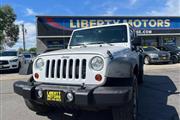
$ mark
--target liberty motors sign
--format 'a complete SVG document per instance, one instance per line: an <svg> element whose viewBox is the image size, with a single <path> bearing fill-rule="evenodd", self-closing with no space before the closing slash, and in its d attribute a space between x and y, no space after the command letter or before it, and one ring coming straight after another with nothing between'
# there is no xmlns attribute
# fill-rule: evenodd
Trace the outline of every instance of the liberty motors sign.
<svg viewBox="0 0 180 120"><path fill-rule="evenodd" d="M112 24L125 23L129 23L136 31L139 35L158 34L175 34L180 35L180 17L128 17L114 16L116 17L110 16L61 16L53 17L47 16L43 16L41 17L37 17L38 36L49 35L55 36L58 35L58 36L65 35L70 35L71 33L74 29L90 27L103 25Z"/></svg>

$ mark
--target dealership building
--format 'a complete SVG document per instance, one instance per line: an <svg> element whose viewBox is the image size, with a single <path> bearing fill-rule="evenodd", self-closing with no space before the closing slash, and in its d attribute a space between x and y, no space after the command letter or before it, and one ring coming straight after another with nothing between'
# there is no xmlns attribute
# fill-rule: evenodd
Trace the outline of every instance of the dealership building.
<svg viewBox="0 0 180 120"><path fill-rule="evenodd" d="M170 44L168 45L173 45L180 46L180 16L126 16L37 16L37 45L38 53L46 52L47 51L57 49L61 49L66 48L68 42L71 34L74 29L89 27L103 25L108 24L129 23L136 31L138 36L140 37L142 46L160 46Z"/></svg>

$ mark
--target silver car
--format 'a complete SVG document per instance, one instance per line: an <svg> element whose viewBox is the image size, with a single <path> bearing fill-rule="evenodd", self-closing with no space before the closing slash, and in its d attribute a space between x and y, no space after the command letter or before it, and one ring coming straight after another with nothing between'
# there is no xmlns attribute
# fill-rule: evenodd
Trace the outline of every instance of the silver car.
<svg viewBox="0 0 180 120"><path fill-rule="evenodd" d="M145 64L158 63L166 63L170 62L170 53L166 51L161 51L155 47L151 46L146 46L148 47L143 47L142 50L143 50L144 62Z"/></svg>
<svg viewBox="0 0 180 120"><path fill-rule="evenodd" d="M31 62L33 58L34 57L30 54L23 54L23 62L26 64Z"/></svg>

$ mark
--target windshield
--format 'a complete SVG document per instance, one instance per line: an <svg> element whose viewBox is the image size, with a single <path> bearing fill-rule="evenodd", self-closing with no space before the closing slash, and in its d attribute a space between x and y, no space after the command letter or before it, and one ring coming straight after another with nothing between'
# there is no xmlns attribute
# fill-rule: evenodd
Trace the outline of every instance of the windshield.
<svg viewBox="0 0 180 120"><path fill-rule="evenodd" d="M125 25L117 26L104 27L98 28L88 29L77 31L74 32L71 40L70 46L76 46L86 44L95 44L112 43L122 43L127 42L127 29Z"/></svg>
<svg viewBox="0 0 180 120"><path fill-rule="evenodd" d="M31 58L31 55L24 55L25 58Z"/></svg>
<svg viewBox="0 0 180 120"><path fill-rule="evenodd" d="M153 47L146 47L142 49L144 49L144 51L159 51L157 48Z"/></svg>
<svg viewBox="0 0 180 120"><path fill-rule="evenodd" d="M5 52L0 52L0 56L17 56L17 52L15 51L3 51Z"/></svg>

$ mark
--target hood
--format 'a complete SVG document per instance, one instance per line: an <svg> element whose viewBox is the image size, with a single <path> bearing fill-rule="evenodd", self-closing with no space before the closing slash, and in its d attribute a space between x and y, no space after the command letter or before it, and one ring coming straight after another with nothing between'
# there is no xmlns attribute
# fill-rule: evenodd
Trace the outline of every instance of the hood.
<svg viewBox="0 0 180 120"><path fill-rule="evenodd" d="M159 51L159 54L169 54L169 52L165 51Z"/></svg>
<svg viewBox="0 0 180 120"><path fill-rule="evenodd" d="M70 49L58 50L49 52L41 54L40 56L47 56L51 55L64 54L100 54L104 56L104 57L108 57L107 51L110 51L112 55L116 55L114 54L121 52L119 51L123 51L127 49L127 47L126 46L122 47L124 46L104 46L100 47L91 47L75 48Z"/></svg>
<svg viewBox="0 0 180 120"><path fill-rule="evenodd" d="M15 56L0 56L0 60L8 60L17 59L19 57Z"/></svg>

